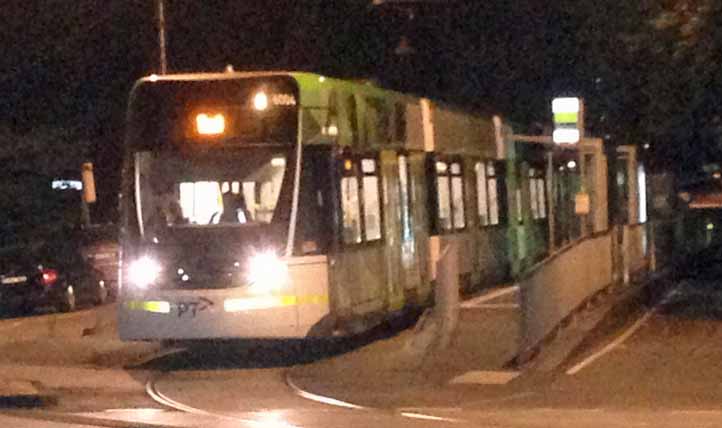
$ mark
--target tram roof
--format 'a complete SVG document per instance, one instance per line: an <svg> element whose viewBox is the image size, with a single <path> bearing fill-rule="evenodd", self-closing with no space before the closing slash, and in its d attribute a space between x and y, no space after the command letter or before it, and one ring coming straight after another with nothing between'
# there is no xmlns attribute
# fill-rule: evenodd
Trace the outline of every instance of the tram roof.
<svg viewBox="0 0 722 428"><path fill-rule="evenodd" d="M391 95L408 98L421 98L416 96L402 93L389 89L381 87L369 80L347 79L336 78L316 73L296 71L225 71L221 72L205 72L183 73L159 75L153 74L139 79L139 82L178 81L197 81L220 80L228 80L259 77L269 77L286 76L294 78L301 86L302 91L320 89L321 85L342 86L354 87L356 90L377 92L379 94Z"/></svg>
<svg viewBox="0 0 722 428"><path fill-rule="evenodd" d="M300 84L302 92L320 90L322 85L352 88L356 91L373 93L378 96L391 96L407 100L429 98L416 94L403 93L376 85L373 81L361 79L349 79L337 78L316 73L300 71L231 71L183 73L159 75L154 74L141 78L138 82L175 81L189 81L228 80L259 77L289 76L293 78ZM496 113L491 109L470 109L451 103L430 98L435 105L451 110L468 113L472 111L481 115L491 115Z"/></svg>

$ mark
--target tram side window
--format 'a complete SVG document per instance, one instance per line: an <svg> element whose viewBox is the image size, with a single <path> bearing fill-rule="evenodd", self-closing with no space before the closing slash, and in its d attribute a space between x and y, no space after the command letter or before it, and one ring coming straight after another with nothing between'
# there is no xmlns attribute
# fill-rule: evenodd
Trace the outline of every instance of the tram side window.
<svg viewBox="0 0 722 428"><path fill-rule="evenodd" d="M450 163L439 161L436 164L437 180L438 212L439 225L442 230L447 231L464 229L466 225L464 203L463 180L461 163L457 162Z"/></svg>
<svg viewBox="0 0 722 428"><path fill-rule="evenodd" d="M377 168L375 159L363 159L362 162L364 205L364 215L365 235L366 241L373 241L381 238L381 224L380 205L379 182L377 174Z"/></svg>
<svg viewBox="0 0 722 428"><path fill-rule="evenodd" d="M445 162L436 162L437 181L438 215L439 225L442 230L448 231L452 230L451 207L449 189L448 164Z"/></svg>
<svg viewBox="0 0 722 428"><path fill-rule="evenodd" d="M316 254L324 254L328 249L336 228L330 227L338 210L330 206L329 198L332 193L330 177L334 176L332 157L330 153L330 148L310 147L303 152L303 162L300 192L299 197L299 212L297 224L297 229L296 252L301 255Z"/></svg>
<svg viewBox="0 0 722 428"><path fill-rule="evenodd" d="M482 226L496 225L500 224L499 194L499 178L493 162L490 161L486 162L478 162L475 166L477 189L477 203L479 219Z"/></svg>
<svg viewBox="0 0 722 428"><path fill-rule="evenodd" d="M479 219L479 223L483 226L489 225L489 210L487 194L487 190L486 171L485 164L481 162L477 162L475 166L477 195L477 206Z"/></svg>
<svg viewBox="0 0 722 428"><path fill-rule="evenodd" d="M463 181L461 163L452 163L450 168L451 174L451 189L452 201L453 223L454 229L458 230L462 229L466 226L465 215L464 202Z"/></svg>
<svg viewBox="0 0 722 428"><path fill-rule="evenodd" d="M536 184L537 182L537 193L539 200L539 206L540 218L547 218L545 191L545 182L544 178L538 178Z"/></svg>
<svg viewBox="0 0 722 428"><path fill-rule="evenodd" d="M546 218L546 205L544 187L545 182L540 169L534 168L529 168L529 184L531 203L532 219L542 219Z"/></svg>
<svg viewBox="0 0 722 428"><path fill-rule="evenodd" d="M539 198L537 197L536 178L534 172L534 168L529 168L529 197L531 204L531 217L535 220L539 218Z"/></svg>
<svg viewBox="0 0 722 428"><path fill-rule="evenodd" d="M347 244L362 243L361 226L361 218L359 205L358 188L358 180L356 176L344 176L341 180L341 191L343 222L343 241Z"/></svg>
<svg viewBox="0 0 722 428"><path fill-rule="evenodd" d="M489 221L491 225L497 225L500 223L499 194L499 181L496 173L496 169L493 163L489 162L486 169L487 175L488 192L489 202Z"/></svg>
<svg viewBox="0 0 722 428"><path fill-rule="evenodd" d="M400 201L401 211L402 241L407 242L412 239L411 211L410 190L410 182L408 160L406 156L402 155L398 157Z"/></svg>
<svg viewBox="0 0 722 428"><path fill-rule="evenodd" d="M343 223L343 243L348 244L353 244L376 241L382 239L381 206L381 196L379 188L378 166L375 159L365 158L358 162L354 162L349 159L344 161L344 174L341 180L341 188Z"/></svg>

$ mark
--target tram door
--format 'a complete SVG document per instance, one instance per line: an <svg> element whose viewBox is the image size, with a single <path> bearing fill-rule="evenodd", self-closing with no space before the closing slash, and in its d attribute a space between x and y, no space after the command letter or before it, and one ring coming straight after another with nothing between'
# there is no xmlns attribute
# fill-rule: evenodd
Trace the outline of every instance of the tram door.
<svg viewBox="0 0 722 428"><path fill-rule="evenodd" d="M419 226L420 220L413 209L417 196L413 185L412 168L408 154L399 154L397 158L397 173L398 181L396 186L398 194L398 220L399 224L396 232L399 244L399 260L401 283L407 299L412 298L417 300L422 282L422 275L420 267L423 263L419 256L426 253L419 252L419 241L424 239L419 234L420 230Z"/></svg>
<svg viewBox="0 0 722 428"><path fill-rule="evenodd" d="M381 152L380 156L383 180L385 237L385 266L387 273L386 282L387 304L390 310L398 310L404 307L405 301L404 292L405 288L402 261L402 249L403 239L401 231L402 225L400 219L402 206L400 198L401 194L399 184L399 161L395 152L386 150Z"/></svg>

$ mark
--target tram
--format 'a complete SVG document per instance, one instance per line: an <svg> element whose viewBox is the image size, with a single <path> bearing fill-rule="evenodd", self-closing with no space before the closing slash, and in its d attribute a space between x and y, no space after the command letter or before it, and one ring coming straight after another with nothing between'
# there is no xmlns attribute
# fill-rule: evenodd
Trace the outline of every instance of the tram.
<svg viewBox="0 0 722 428"><path fill-rule="evenodd" d="M121 259L118 316L120 337L125 340L202 339L215 338L300 338L359 333L402 311L428 304L432 297L436 260L445 242L454 240L461 246L460 277L464 289L506 281L512 273L516 251L510 250L510 217L528 218L523 257L535 257L545 251L546 207L542 168L534 168L533 153L522 172L509 173L510 163L501 152L502 129L491 114L470 113L422 98L386 90L369 83L335 79L317 74L289 72L228 72L151 76L138 80L130 96L122 176L121 207Z"/></svg>

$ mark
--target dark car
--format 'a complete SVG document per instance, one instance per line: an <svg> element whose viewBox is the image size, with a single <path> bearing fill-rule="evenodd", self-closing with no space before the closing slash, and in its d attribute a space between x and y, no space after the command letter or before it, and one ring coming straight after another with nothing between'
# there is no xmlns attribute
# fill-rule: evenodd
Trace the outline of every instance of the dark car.
<svg viewBox="0 0 722 428"><path fill-rule="evenodd" d="M61 312L73 311L79 303L103 304L108 297L107 283L102 274L83 259L78 248L71 243L62 243L67 245L54 245L46 243L34 243L29 245L19 245L0 249L0 312L6 313L19 311L30 312L41 307L51 306Z"/></svg>
<svg viewBox="0 0 722 428"><path fill-rule="evenodd" d="M41 306L51 305L62 311L72 311L82 300L102 304L108 297L107 278L84 257L80 191L74 187L62 186L58 188L53 180L46 175L26 170L17 171L0 174L0 257L0 311L33 310Z"/></svg>

